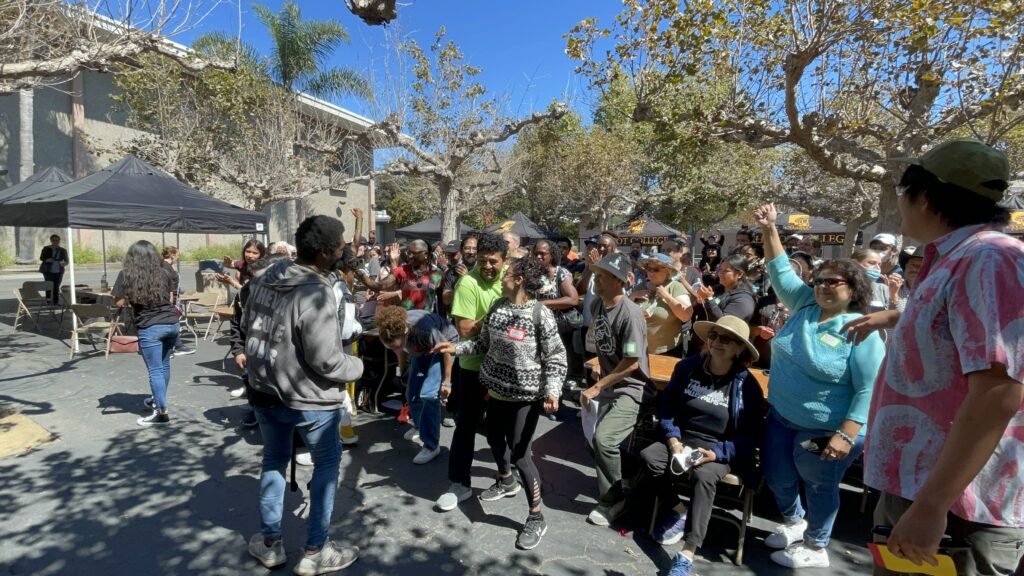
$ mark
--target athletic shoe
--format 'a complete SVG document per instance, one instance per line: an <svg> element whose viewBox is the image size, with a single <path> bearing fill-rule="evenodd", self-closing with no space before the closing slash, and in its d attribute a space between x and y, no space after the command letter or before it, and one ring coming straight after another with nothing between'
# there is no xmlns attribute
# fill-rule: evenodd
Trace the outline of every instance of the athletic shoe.
<svg viewBox="0 0 1024 576"><path fill-rule="evenodd" d="M458 483L452 483L446 492L440 496L436 502L436 506L442 511L450 511L456 509L458 504L471 498L473 493L471 488Z"/></svg>
<svg viewBox="0 0 1024 576"><path fill-rule="evenodd" d="M451 428L455 427L455 422L454 418L449 417L445 417L442 421L442 426L446 428Z"/></svg>
<svg viewBox="0 0 1024 576"><path fill-rule="evenodd" d="M804 532L807 527L807 523L805 519L800 519L793 522L780 524L775 527L772 534L765 538L765 545L774 549L786 549L795 543L803 540Z"/></svg>
<svg viewBox="0 0 1024 576"><path fill-rule="evenodd" d="M358 444L359 440L359 436L354 434L351 436L347 436L341 435L341 441L343 446L353 446Z"/></svg>
<svg viewBox="0 0 1024 576"><path fill-rule="evenodd" d="M305 554L293 570L297 576L314 576L339 571L351 565L358 559L359 551L358 547L341 547L329 540L320 551L313 555Z"/></svg>
<svg viewBox="0 0 1024 576"><path fill-rule="evenodd" d="M240 386L229 391L229 396L234 399L240 398L246 395L246 390L245 386Z"/></svg>
<svg viewBox="0 0 1024 576"><path fill-rule="evenodd" d="M182 356L194 354L196 353L196 349L183 345L180 347L178 347L173 350L173 356Z"/></svg>
<svg viewBox="0 0 1024 576"><path fill-rule="evenodd" d="M271 569L286 563L286 556L282 540L277 540L269 547L266 546L262 534L257 533L250 538L248 548L249 554L255 558L266 568Z"/></svg>
<svg viewBox="0 0 1024 576"><path fill-rule="evenodd" d="M673 509L664 521L653 532L652 537L656 542L662 545L672 545L677 543L683 538L686 519L686 513L680 514Z"/></svg>
<svg viewBox="0 0 1024 576"><path fill-rule="evenodd" d="M772 561L782 566L790 568L826 568L830 566L829 558L826 549L812 550L802 543L797 543L783 550L779 550L772 553L770 557Z"/></svg>
<svg viewBox="0 0 1024 576"><path fill-rule="evenodd" d="M692 569L692 561L680 552L675 555L668 576L690 576Z"/></svg>
<svg viewBox="0 0 1024 576"><path fill-rule="evenodd" d="M483 501L497 501L504 497L513 497L519 493L521 488L515 477L510 475L510 476L503 478L498 477L492 486L480 494L479 499Z"/></svg>
<svg viewBox="0 0 1024 576"><path fill-rule="evenodd" d="M414 457L413 462L415 464L425 464L431 461L439 455L440 451L439 447L432 450L425 447L423 447L418 454Z"/></svg>
<svg viewBox="0 0 1024 576"><path fill-rule="evenodd" d="M589 514L587 520L591 523L600 526L608 526L618 518L623 513L625 502L621 501L609 507L599 505Z"/></svg>
<svg viewBox="0 0 1024 576"><path fill-rule="evenodd" d="M155 408L155 402L153 397L151 396L152 397L148 397L143 401L144 407L148 410L154 410Z"/></svg>
<svg viewBox="0 0 1024 576"><path fill-rule="evenodd" d="M516 547L522 550L531 550L537 546L546 532L548 527L542 515L539 513L529 515L522 530L520 532L517 538Z"/></svg>
<svg viewBox="0 0 1024 576"><path fill-rule="evenodd" d="M313 460L311 454L308 450L301 450L296 453L295 461L297 465L307 467L313 465Z"/></svg>
<svg viewBox="0 0 1024 576"><path fill-rule="evenodd" d="M414 427L410 427L403 435L403 439L408 441L419 442L420 440L420 435L418 429Z"/></svg>
<svg viewBox="0 0 1024 576"><path fill-rule="evenodd" d="M169 417L167 413L154 410L151 415L137 419L137 423L139 426L148 427L156 425L164 425L169 423Z"/></svg>
<svg viewBox="0 0 1024 576"><path fill-rule="evenodd" d="M250 428L258 426L258 421L256 415L254 411L248 411L243 417L241 421L242 426Z"/></svg>

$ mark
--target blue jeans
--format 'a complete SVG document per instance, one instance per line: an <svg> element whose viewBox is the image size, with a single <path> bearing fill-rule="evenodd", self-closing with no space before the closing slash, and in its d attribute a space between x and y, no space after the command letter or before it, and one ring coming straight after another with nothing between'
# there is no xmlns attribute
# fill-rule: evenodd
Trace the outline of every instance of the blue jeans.
<svg viewBox="0 0 1024 576"><path fill-rule="evenodd" d="M341 413L339 409L322 411L301 411L281 406L269 407L255 407L256 415L264 442L260 489L261 533L266 540L280 540L286 482L285 473L292 451L293 434L296 429L310 452L314 465L310 488L310 506L307 527L306 549L319 549L323 547L327 539L339 476L342 448L339 429Z"/></svg>
<svg viewBox="0 0 1024 576"><path fill-rule="evenodd" d="M841 460L822 460L819 454L813 454L800 446L802 441L823 436L834 436L834 430L818 430L801 428L786 420L772 408L767 416L763 458L764 477L775 497L779 509L787 523L806 517L808 525L804 533L804 541L822 549L828 545L832 528L839 509L839 484L846 471L863 451L863 436L858 437L848 456ZM804 486L807 504L806 513L800 502L800 483Z"/></svg>
<svg viewBox="0 0 1024 576"><path fill-rule="evenodd" d="M439 398L439 392L443 374L443 355L439 354L427 355L410 357L407 393L407 400L410 410L410 416L419 431L421 440L426 448L430 450L436 449L439 444L441 413Z"/></svg>
<svg viewBox="0 0 1024 576"><path fill-rule="evenodd" d="M179 323L171 324L155 324L138 330L140 353L143 357L148 371L150 386L155 408L164 413L167 408L167 391L170 379L170 359L179 330Z"/></svg>

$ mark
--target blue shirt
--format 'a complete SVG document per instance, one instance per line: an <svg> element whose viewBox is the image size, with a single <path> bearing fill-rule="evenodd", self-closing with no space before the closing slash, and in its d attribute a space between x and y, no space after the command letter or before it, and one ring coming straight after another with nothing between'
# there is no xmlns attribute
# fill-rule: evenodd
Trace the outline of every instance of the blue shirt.
<svg viewBox="0 0 1024 576"><path fill-rule="evenodd" d="M790 266L788 256L783 254L770 261L767 266L771 281L779 299L793 314L771 342L772 356L768 402L785 419L801 428L834 431L846 420L866 424L873 386L885 353L884 345L877 332L858 345L849 344L839 328L862 314L857 313L842 314L820 323L821 309L814 299L814 290L802 282ZM860 434L864 434L867 428L862 426Z"/></svg>

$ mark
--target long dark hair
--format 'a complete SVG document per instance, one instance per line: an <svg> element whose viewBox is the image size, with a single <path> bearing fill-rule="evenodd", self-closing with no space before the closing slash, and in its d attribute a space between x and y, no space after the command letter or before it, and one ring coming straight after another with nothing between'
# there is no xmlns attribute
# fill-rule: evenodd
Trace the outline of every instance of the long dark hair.
<svg viewBox="0 0 1024 576"><path fill-rule="evenodd" d="M251 247L255 247L259 253L259 258L262 259L266 257L267 253L267 248L262 242L256 239L249 239L243 246L241 252L241 267L239 271L240 281L245 283L252 279L253 272L249 268L248 262L245 259L245 252Z"/></svg>
<svg viewBox="0 0 1024 576"><path fill-rule="evenodd" d="M750 262L744 254L737 253L732 255L722 261L732 268L741 273L741 279L737 282L737 287L743 285L753 293L753 287L748 277L751 267Z"/></svg>
<svg viewBox="0 0 1024 576"><path fill-rule="evenodd" d="M130 246L126 252L123 262L122 276L125 296L130 303L141 305L155 305L169 302L170 294L170 288L162 257L153 244L145 240L139 240Z"/></svg>
<svg viewBox="0 0 1024 576"><path fill-rule="evenodd" d="M556 242L545 239L539 239L534 243L532 252L535 256L537 247L541 245L545 245L549 247L550 263L550 270L556 270L560 265L561 267L562 257L561 251Z"/></svg>
<svg viewBox="0 0 1024 576"><path fill-rule="evenodd" d="M853 259L835 259L825 261L814 270L813 278L817 279L823 271L833 271L844 279L851 290L851 298L848 308L848 312L868 313L873 295L872 285L863 267Z"/></svg>

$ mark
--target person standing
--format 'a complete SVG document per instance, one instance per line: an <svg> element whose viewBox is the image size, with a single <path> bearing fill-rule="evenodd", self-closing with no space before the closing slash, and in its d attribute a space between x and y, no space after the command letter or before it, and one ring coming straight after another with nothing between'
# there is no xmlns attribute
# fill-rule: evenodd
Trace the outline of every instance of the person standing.
<svg viewBox="0 0 1024 576"><path fill-rule="evenodd" d="M581 392L581 400L587 410L592 399L598 401L597 425L589 450L595 461L597 472L599 500L598 505L588 516L588 521L598 526L608 526L622 513L624 506L622 483L620 446L632 431L636 423L640 405L650 380L650 371L647 350L647 327L640 308L622 294L629 279L631 267L628 256L614 251L591 266L597 298L591 306L591 321L589 329L596 347L599 369L594 374L598 381Z"/></svg>
<svg viewBox="0 0 1024 576"><path fill-rule="evenodd" d="M483 354L461 356L459 360L459 374L456 421L449 456L449 487L436 501L437 508L442 511L450 511L472 496L471 475L476 431L485 410L486 390L481 383L480 376ZM478 238L476 267L460 279L455 289L452 306L452 318L461 339L470 339L480 333L483 320L494 302L500 298L502 293L502 280L506 266L507 244L500 236L493 234L483 234ZM452 390L442 386L440 393L442 399L446 399Z"/></svg>
<svg viewBox="0 0 1024 576"><path fill-rule="evenodd" d="M1009 211L999 205L1011 175L1005 154L975 140L959 139L939 144L919 158L901 159L909 164L897 187L903 234L922 243L923 260L904 311L883 311L847 324L850 338L858 340L877 330L891 328L887 356L878 379L870 411L864 483L881 492L873 523L893 527L887 543L893 554L919 565L932 562L944 533L967 542L967 550L952 553L959 574L1009 574L1016 569L1024 551L1024 487L1019 466L1024 457L1024 327L1024 244L1000 231L1009 221Z"/></svg>
<svg viewBox="0 0 1024 576"><path fill-rule="evenodd" d="M753 288L746 276L750 266L749 260L743 254L734 254L721 262L717 268L717 278L724 292L720 295L715 297L714 290L709 286L702 286L698 291L698 297L703 300L703 308L706 312L707 319L713 322L726 315L736 316L747 322L751 321L756 303Z"/></svg>
<svg viewBox="0 0 1024 576"><path fill-rule="evenodd" d="M544 264L546 272L545 284L536 294L536 299L551 310L554 315L562 343L566 351L569 368L568 376L582 376L584 371L582 355L576 354L573 348L574 333L582 326L582 315L578 310L579 298L574 285L572 275L569 271L558 264L562 259L559 247L555 242L545 239L540 239L533 245L533 256ZM550 419L555 420L556 416L554 412L547 414Z"/></svg>
<svg viewBox="0 0 1024 576"><path fill-rule="evenodd" d="M399 306L383 306L376 311L374 324L378 331L381 342L398 356L403 373L408 372L407 399L409 414L414 425L406 435L406 439L412 440L417 435L424 446L413 460L413 464L425 464L433 460L440 452L441 403L439 395L442 387L450 389L453 361L451 355L430 352L438 344L459 339L455 328L448 319L436 314L421 310L408 311Z"/></svg>
<svg viewBox="0 0 1024 576"><path fill-rule="evenodd" d="M65 268L68 264L68 255L67 250L60 246L61 239L60 235L51 235L50 240L51 244L43 248L39 258L41 262L39 270L43 275L45 281L51 282L51 290L46 291L46 297L54 304L59 304L60 291Z"/></svg>
<svg viewBox="0 0 1024 576"><path fill-rule="evenodd" d="M170 379L170 360L180 328L177 313L172 302L174 283L173 273L165 266L160 254L151 242L140 240L129 247L123 261L123 266L116 279L112 292L113 297L118 306L132 305L138 332L140 352L147 368L151 394L144 402L144 406L152 411L151 415L137 419L137 424L145 427L170 423L167 408L167 395Z"/></svg>
<svg viewBox="0 0 1024 576"><path fill-rule="evenodd" d="M880 233L873 237L869 245L869 249L878 253L880 257L880 268L881 274L885 276L892 275L903 275L903 269L898 263L898 258L899 252L895 235L887 233Z"/></svg>
<svg viewBox="0 0 1024 576"><path fill-rule="evenodd" d="M681 284L673 279L672 259L664 254L656 253L641 260L647 280L630 293L629 298L639 304L646 320L648 331L648 351L653 354L666 354L678 357L682 355L690 331L693 309L689 295Z"/></svg>
<svg viewBox="0 0 1024 576"><path fill-rule="evenodd" d="M401 305L408 310L426 310L430 312L436 312L437 291L442 279L442 270L430 262L430 248L424 240L413 240L407 247L408 262L399 266L393 266L388 277L380 281L373 279L362 269L355 270L354 275L368 288L377 292L399 289L401 294ZM392 258L397 260L397 254L393 254Z"/></svg>
<svg viewBox="0 0 1024 576"><path fill-rule="evenodd" d="M515 464L525 486L529 513L515 545L520 549L531 550L539 544L548 527L541 512L541 478L532 457L531 445L541 411L552 414L557 408L567 368L565 352L553 314L548 308L537 302L537 294L545 282L547 266L535 258L520 258L512 263L502 280L502 298L493 305L485 318L478 337L457 344L441 343L433 351L451 354L485 354L479 380L488 389L487 438L499 472L494 484L480 495L481 500L487 502L515 496L521 489L510 468Z"/></svg>
<svg viewBox="0 0 1024 576"><path fill-rule="evenodd" d="M172 292L172 302L180 319L181 314L184 312L180 307L179 299L180 295L180 277L175 266L178 263L180 255L176 246L168 245L161 250L161 254L165 267L171 275L173 279ZM197 349L186 346L182 340L179 328L174 347L173 355L180 356L194 354Z"/></svg>
<svg viewBox="0 0 1024 576"><path fill-rule="evenodd" d="M778 550L770 555L771 560L790 569L830 566L827 548L840 505L839 484L847 469L862 452L872 388L884 355L884 345L877 334L856 345L846 342L841 332L845 323L866 313L871 299L870 282L860 265L848 259L826 261L813 273L813 288L807 285L791 267L776 226L777 213L773 203L756 209L754 219L762 228L768 272L778 299L793 314L771 341L772 356L767 415L762 454L765 479L785 520L764 540L767 546ZM806 511L801 502L801 485L806 498Z"/></svg>
<svg viewBox="0 0 1024 576"><path fill-rule="evenodd" d="M339 432L344 383L360 378L363 368L361 360L345 354L334 291L321 275L344 256L343 223L329 216L313 216L301 222L296 232L297 260L277 263L251 281L241 323L246 337L242 367L248 371L256 415L264 442L260 484L261 532L251 537L247 551L268 569L287 562L281 535L285 485L285 468L291 455L293 435L296 429L312 455L314 467L310 484L310 505L304 554L293 570L298 576L310 576L340 570L352 564L358 557L358 548L338 546L328 538L340 466L342 447Z"/></svg>

